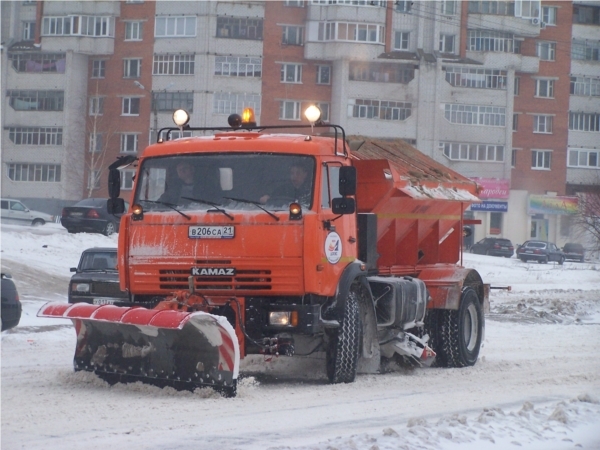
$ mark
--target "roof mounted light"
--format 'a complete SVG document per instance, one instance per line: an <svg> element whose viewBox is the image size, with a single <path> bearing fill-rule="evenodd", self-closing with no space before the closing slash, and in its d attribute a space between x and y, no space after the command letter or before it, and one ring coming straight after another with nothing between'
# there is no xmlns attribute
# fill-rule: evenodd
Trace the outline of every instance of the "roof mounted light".
<svg viewBox="0 0 600 450"><path fill-rule="evenodd" d="M234 129L239 129L242 123L242 118L239 114L233 113L228 118L228 124Z"/></svg>
<svg viewBox="0 0 600 450"><path fill-rule="evenodd" d="M186 110L181 109L177 109L173 114L173 120L176 126L182 129L189 123L190 117Z"/></svg>
<svg viewBox="0 0 600 450"><path fill-rule="evenodd" d="M247 128L251 128L256 127L256 123L254 111L252 108L244 108L243 112L242 113L242 127Z"/></svg>
<svg viewBox="0 0 600 450"><path fill-rule="evenodd" d="M320 121L321 115L321 110L315 105L310 105L305 111L304 113L306 118L310 123L312 125L316 124Z"/></svg>

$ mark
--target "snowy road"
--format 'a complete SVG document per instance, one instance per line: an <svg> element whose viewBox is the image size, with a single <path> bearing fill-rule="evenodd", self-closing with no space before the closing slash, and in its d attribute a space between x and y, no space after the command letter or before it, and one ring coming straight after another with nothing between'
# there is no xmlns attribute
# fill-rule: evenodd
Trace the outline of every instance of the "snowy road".
<svg viewBox="0 0 600 450"><path fill-rule="evenodd" d="M51 234L41 235L2 227L2 269L10 269L17 283L26 312L19 327L2 334L2 438L2 449L124 448L141 449L217 449L311 448L410 449L501 448L507 446L537 449L600 448L600 403L600 264L539 265L483 256L465 255L465 265L477 268L488 282L516 286L512 292L493 292L492 313L487 319L485 343L476 366L462 369L402 369L378 375L361 375L353 385L327 385L323 358L279 358L268 364L258 358L244 360L238 398L225 400L209 390L198 390L192 394L137 384L109 386L91 374L71 371L76 336L68 321L35 318L35 313L47 298L66 301L68 267L76 265L81 249L96 245L115 245L117 239L100 236ZM54 255L54 261L31 255L42 250Z"/></svg>

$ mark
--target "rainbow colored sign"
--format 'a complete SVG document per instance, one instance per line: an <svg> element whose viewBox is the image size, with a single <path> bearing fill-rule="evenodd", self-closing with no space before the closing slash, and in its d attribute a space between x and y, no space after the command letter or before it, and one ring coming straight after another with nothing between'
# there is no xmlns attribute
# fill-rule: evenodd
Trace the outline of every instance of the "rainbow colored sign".
<svg viewBox="0 0 600 450"><path fill-rule="evenodd" d="M575 214L578 209L578 197L557 196L535 195L530 195L529 197L528 214L532 215L535 214L547 214L562 215Z"/></svg>

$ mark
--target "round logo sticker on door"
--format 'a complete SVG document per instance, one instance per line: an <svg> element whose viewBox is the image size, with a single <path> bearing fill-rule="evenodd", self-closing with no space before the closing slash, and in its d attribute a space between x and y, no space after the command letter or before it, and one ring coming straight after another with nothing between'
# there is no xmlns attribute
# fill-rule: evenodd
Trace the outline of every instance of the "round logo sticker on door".
<svg viewBox="0 0 600 450"><path fill-rule="evenodd" d="M340 260L342 253L342 242L340 236L335 232L330 232L325 241L325 252L327 259L331 264L335 264Z"/></svg>

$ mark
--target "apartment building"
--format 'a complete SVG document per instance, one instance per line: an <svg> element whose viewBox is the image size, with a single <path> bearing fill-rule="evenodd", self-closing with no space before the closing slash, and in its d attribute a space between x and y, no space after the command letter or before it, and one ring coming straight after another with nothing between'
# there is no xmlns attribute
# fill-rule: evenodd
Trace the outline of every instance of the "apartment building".
<svg viewBox="0 0 600 450"><path fill-rule="evenodd" d="M561 243L570 238L570 218L577 192L598 188L598 133L600 68L598 53L600 45L599 2L529 1L452 1L318 0L177 2L132 0L123 2L3 2L3 78L3 194L55 205L88 196L106 196L105 168L116 156L137 153L157 137L158 129L171 125L171 112L180 106L190 111L194 126L222 126L229 115L251 105L260 124L294 125L305 122L301 113L310 103L319 105L324 121L342 125L355 140L363 136L405 140L438 161L482 184L482 204L473 206L466 214L483 222L475 228L475 240L491 235L522 242L530 238L545 238ZM33 95L44 98L63 92L63 110L18 110ZM60 166L60 181L48 182L38 165ZM132 189L132 171L125 169L121 177L124 196ZM60 140L53 138L53 127L61 129ZM51 105L51 101L34 99L36 105ZM42 70L28 71L39 60Z"/></svg>

